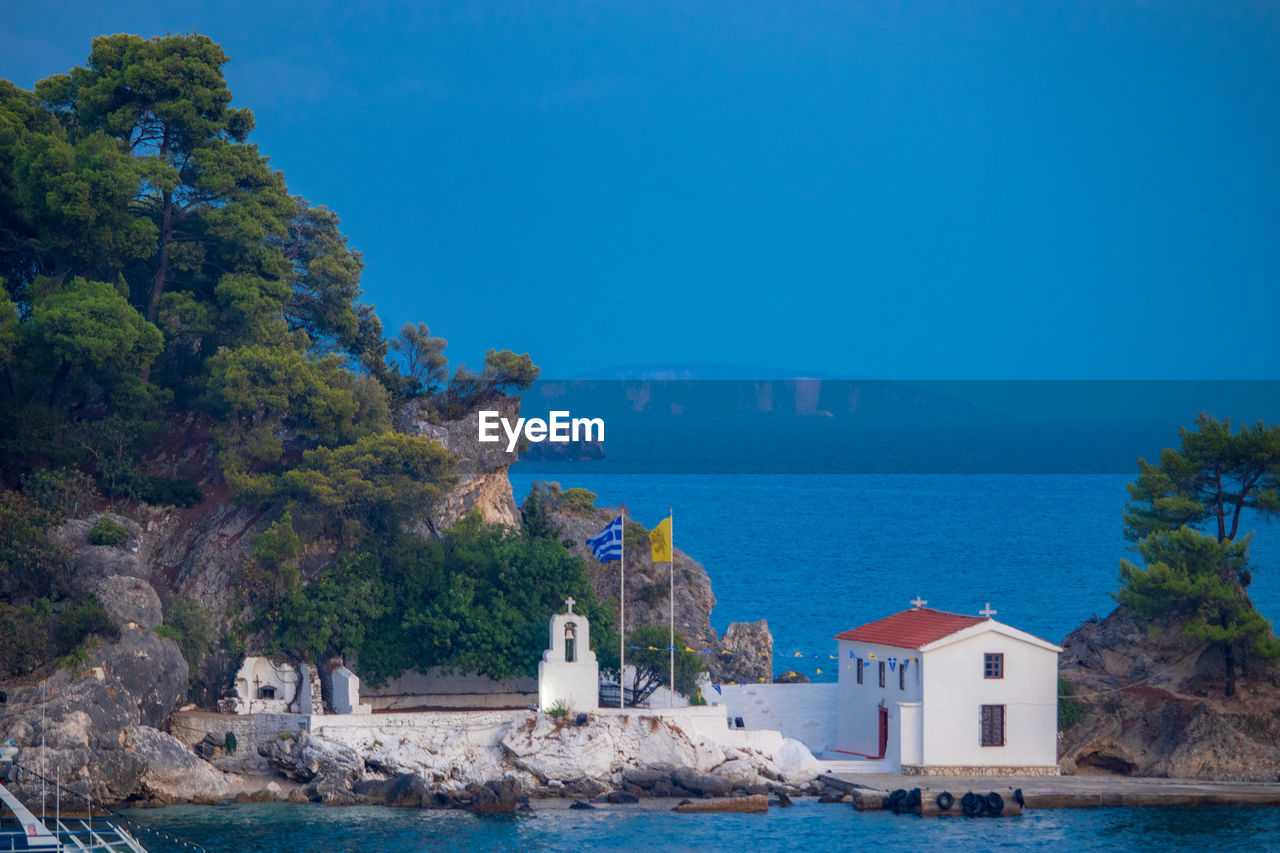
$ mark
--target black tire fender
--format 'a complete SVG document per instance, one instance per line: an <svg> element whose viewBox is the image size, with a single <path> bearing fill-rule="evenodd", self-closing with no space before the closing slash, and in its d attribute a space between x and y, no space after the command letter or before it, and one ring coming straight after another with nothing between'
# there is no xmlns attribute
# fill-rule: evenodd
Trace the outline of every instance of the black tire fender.
<svg viewBox="0 0 1280 853"><path fill-rule="evenodd" d="M943 811L949 811L954 804L955 800L954 796L947 791L943 791L936 796L935 801L938 808Z"/></svg>

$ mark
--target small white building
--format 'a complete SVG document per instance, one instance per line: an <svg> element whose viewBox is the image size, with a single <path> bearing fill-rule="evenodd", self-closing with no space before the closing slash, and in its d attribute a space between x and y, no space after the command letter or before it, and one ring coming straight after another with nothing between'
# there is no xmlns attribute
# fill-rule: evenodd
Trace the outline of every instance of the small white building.
<svg viewBox="0 0 1280 853"><path fill-rule="evenodd" d="M837 755L883 761L885 769L918 774L1055 774L1057 770L1057 658L1062 648L990 618L995 612L988 607L978 617L927 608L919 598L910 609L838 634Z"/></svg>
<svg viewBox="0 0 1280 853"><path fill-rule="evenodd" d="M320 676L315 668L306 664L298 665L277 662L261 656L248 656L244 660L235 677L230 694L219 702L221 711L239 714L274 713L324 714Z"/></svg>
<svg viewBox="0 0 1280 853"><path fill-rule="evenodd" d="M589 622L584 616L573 612L574 599L570 597L566 599L566 613L552 615L550 622L549 648L544 653L538 669L539 708L545 712L560 702L571 711L596 711L599 707L599 669L595 654L590 648Z"/></svg>

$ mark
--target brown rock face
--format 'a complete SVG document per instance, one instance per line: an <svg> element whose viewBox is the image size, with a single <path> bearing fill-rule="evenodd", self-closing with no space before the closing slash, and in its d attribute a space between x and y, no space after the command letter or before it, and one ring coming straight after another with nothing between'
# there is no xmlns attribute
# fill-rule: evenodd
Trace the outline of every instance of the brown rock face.
<svg viewBox="0 0 1280 853"><path fill-rule="evenodd" d="M459 478L458 484L435 513L420 520L414 530L420 534L434 536L457 521L475 507L487 523L516 527L520 525L520 514L514 499L507 471L516 460L517 453L506 453L506 440L482 444L478 442L478 411L458 419L437 423L421 407L418 401L411 401L397 413L398 426L405 433L434 439L447 449L454 458L454 470ZM516 398L503 398L485 405L486 409L499 411L503 417L513 422L518 417L520 400Z"/></svg>
<svg viewBox="0 0 1280 853"><path fill-rule="evenodd" d="M1280 778L1280 689L1276 664L1252 661L1237 682L1237 694L1229 699L1223 695L1224 670L1220 650L1182 635L1179 624L1170 619L1147 619L1120 607L1105 619L1086 623L1067 637L1060 663L1060 675L1072 682L1083 711L1078 722L1064 732L1060 745L1060 764L1064 772L1085 774L1114 773L1129 775L1204 779L1270 781Z"/></svg>

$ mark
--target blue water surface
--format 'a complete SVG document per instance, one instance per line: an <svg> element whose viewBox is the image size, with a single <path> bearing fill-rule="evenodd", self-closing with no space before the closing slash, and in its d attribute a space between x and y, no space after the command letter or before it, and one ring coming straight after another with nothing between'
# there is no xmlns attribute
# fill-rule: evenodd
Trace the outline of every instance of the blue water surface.
<svg viewBox="0 0 1280 853"><path fill-rule="evenodd" d="M896 816L888 812L857 812L848 806L804 800L787 809L774 808L764 815L679 815L669 812L669 801L649 801L639 805L604 807L591 811L550 810L514 817L478 817L462 812L402 810L374 807L329 808L316 805L259 804L226 806L182 806L129 813L135 822L154 831L140 833L151 853L191 850L158 834L162 832L217 853L274 853L278 851L367 851L371 853L485 850L611 851L632 850L691 851L740 850L744 851L939 850L1112 851L1143 849L1165 851L1212 849L1219 852L1273 850L1280 841L1280 809L1177 808L1037 810L1018 817L986 818Z"/></svg>
<svg viewBox="0 0 1280 853"><path fill-rule="evenodd" d="M535 480L548 479L597 492L600 506L626 505L631 516L650 527L673 509L676 545L706 566L717 601L711 622L721 632L731 622L767 619L775 640L775 670L798 669L813 677L836 648L832 635L905 608L917 594L939 609L976 614L989 601L999 619L1055 643L1092 616L1104 616L1113 609L1120 559L1136 559L1123 535L1122 518L1130 476L1106 474L662 475L522 472L519 464L511 472L517 500L522 500ZM1252 543L1253 584L1248 591L1265 617L1280 613L1280 525L1247 517L1241 529L1258 531Z"/></svg>

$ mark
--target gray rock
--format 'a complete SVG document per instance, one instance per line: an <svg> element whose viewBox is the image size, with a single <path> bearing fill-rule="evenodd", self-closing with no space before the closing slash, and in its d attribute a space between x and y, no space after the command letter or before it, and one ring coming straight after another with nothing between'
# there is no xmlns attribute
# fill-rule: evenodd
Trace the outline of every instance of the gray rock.
<svg viewBox="0 0 1280 853"><path fill-rule="evenodd" d="M672 776L672 781L689 792L699 796L724 796L731 792L735 784L730 780L713 774L704 774L686 767L676 769Z"/></svg>
<svg viewBox="0 0 1280 853"><path fill-rule="evenodd" d="M102 513L79 519L71 519L49 532L51 538L69 549L72 556L72 573L74 582L86 590L97 579L121 575L145 579L149 577L151 552L141 526L132 520L113 513ZM129 531L132 538L118 546L97 546L88 544L88 534L104 515Z"/></svg>
<svg viewBox="0 0 1280 853"><path fill-rule="evenodd" d="M650 790L660 783L670 783L672 775L673 768L666 766L659 765L650 767L628 768L623 770L623 779L625 783L638 787L644 790Z"/></svg>
<svg viewBox="0 0 1280 853"><path fill-rule="evenodd" d="M100 600L109 614L117 620L122 626L132 624L147 630L153 629L163 622L163 613L160 599L151 584L141 578L124 575L113 575L95 579L90 582L89 588Z"/></svg>
<svg viewBox="0 0 1280 853"><path fill-rule="evenodd" d="M225 776L187 749L173 736L146 726L136 726L128 729L125 734L126 749L134 753L145 765L139 792L156 801L212 803L225 799L229 793Z"/></svg>
<svg viewBox="0 0 1280 853"><path fill-rule="evenodd" d="M514 814L521 795L521 790L518 783L510 779L488 781L484 786L473 786L474 796L467 810L477 814Z"/></svg>
<svg viewBox="0 0 1280 853"><path fill-rule="evenodd" d="M178 707L186 701L188 685L188 666L174 640L161 637L149 630L124 629L118 643L102 647L91 654L94 664L100 666L128 692L137 706L141 724L157 727Z"/></svg>
<svg viewBox="0 0 1280 853"><path fill-rule="evenodd" d="M723 648L731 654L718 656L720 669L718 675L721 681L735 681L741 683L753 683L761 679L772 679L773 663L773 639L766 620L762 619L752 623L734 622L729 625L722 639Z"/></svg>

